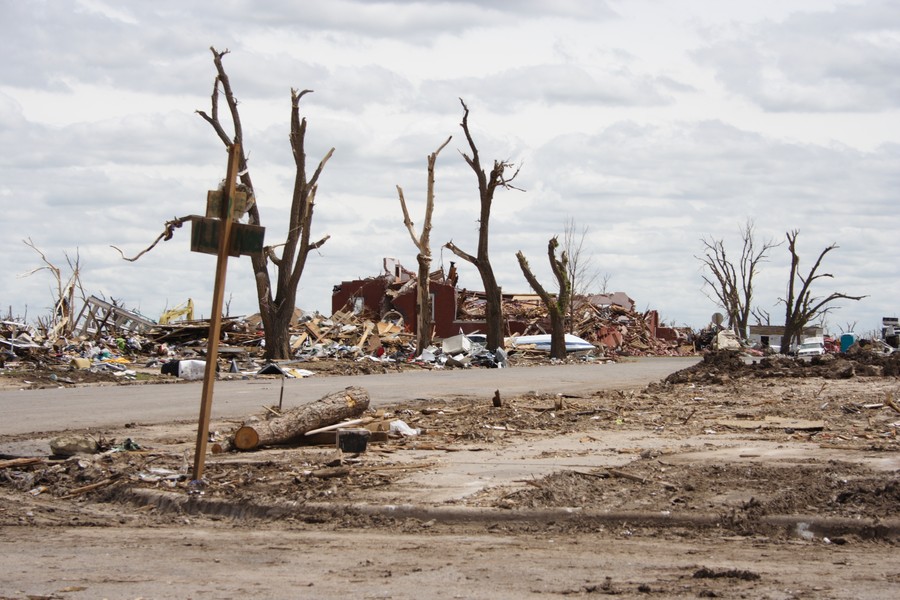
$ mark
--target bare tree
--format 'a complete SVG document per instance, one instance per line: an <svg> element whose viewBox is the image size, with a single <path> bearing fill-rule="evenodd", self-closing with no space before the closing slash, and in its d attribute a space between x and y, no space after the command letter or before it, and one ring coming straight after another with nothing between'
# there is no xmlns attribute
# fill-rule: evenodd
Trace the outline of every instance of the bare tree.
<svg viewBox="0 0 900 600"><path fill-rule="evenodd" d="M426 209L421 233L417 235L407 207L402 188L398 185L396 186L404 218L404 223L418 251L417 258L418 267L417 278L417 350L419 354L431 344L433 323L430 289L431 250L430 243L431 222L434 205L434 173L437 156L453 137L451 136L434 152L427 157L427 176Z"/></svg>
<svg viewBox="0 0 900 600"><path fill-rule="evenodd" d="M855 329L857 325L857 321L852 322L848 321L844 326L839 325L838 327L842 335L843 334L847 334L854 333Z"/></svg>
<svg viewBox="0 0 900 600"><path fill-rule="evenodd" d="M297 290L309 253L323 245L330 236L326 236L315 242L311 242L311 227L318 179L326 163L335 151L330 149L309 178L306 169L305 137L307 126L306 118L299 116L300 99L312 90L299 91L291 88L291 116L290 141L295 164L295 177L287 236L278 253L275 246L267 246L264 255L251 257L255 278L261 317L265 332L267 360L290 357L289 327L295 311ZM197 111L214 129L227 149L235 142L241 143L242 153L239 163L241 183L252 193L253 188L244 151L243 135L237 102L221 60L228 51L218 52L212 48L217 74L211 99L211 115ZM234 130L233 140L226 134L218 115L218 97L220 84L229 108ZM249 211L249 223L260 225L259 209L254 201ZM276 266L276 287L274 296L268 269L268 259Z"/></svg>
<svg viewBox="0 0 900 600"><path fill-rule="evenodd" d="M553 274L557 280L559 291L555 298L545 290L533 274L524 254L520 251L516 254L519 264L526 279L532 288L539 296L547 309L551 324L551 349L550 354L552 358L565 359L566 353L565 332L566 334L565 319L566 313L570 306L570 299L572 287L569 278L569 266L567 253L563 251L559 259L556 255L556 251L559 246L558 237L553 237L548 244L548 256Z"/></svg>
<svg viewBox="0 0 900 600"><path fill-rule="evenodd" d="M601 273L594 263L593 256L585 246L589 229L586 225L578 228L574 218L569 218L565 225L562 246L565 254L568 258L567 269L567 276L571 286L571 292L566 310L566 317L568 321L567 329L571 331L574 326L574 317L575 305L586 296L594 291L601 293L606 293L610 277L609 273ZM598 289L594 289L600 281Z"/></svg>
<svg viewBox="0 0 900 600"><path fill-rule="evenodd" d="M47 270L52 274L56 288L53 292L54 300L54 306L50 315L38 318L38 324L44 331L49 340L54 341L59 337L71 334L75 325L73 316L76 290L80 292L82 302L85 296L80 277L80 256L77 250L74 261L67 253L64 254L70 273L64 282L62 269L52 263L30 238L22 242L34 250L45 264L19 276L27 277L43 270Z"/></svg>
<svg viewBox="0 0 900 600"><path fill-rule="evenodd" d="M475 266L483 283L486 300L486 320L487 334L486 345L488 350L494 351L502 346L504 333L503 328L502 299L501 290L496 280L489 256L489 225L491 206L496 188L518 189L511 185L518 173L517 169L510 178L505 176L506 169L512 168L512 164L506 161L494 161L492 170L487 174L482 167L478 151L469 129L468 122L469 109L464 101L460 99L464 112L461 126L464 132L472 155L463 153L464 158L476 175L478 183L480 202L479 233L477 254L473 256L461 250L451 241L444 246L459 257Z"/></svg>
<svg viewBox="0 0 900 600"><path fill-rule="evenodd" d="M287 358L291 355L289 329L295 311L297 290L309 253L323 245L330 236L311 242L311 228L318 178L335 149L330 149L309 178L307 178L305 143L307 121L299 115L300 98L313 90L298 91L291 88L290 141L295 164L295 175L287 237L283 243L265 248L263 254L251 256L251 260L266 343L265 356L268 360ZM241 188L252 195L254 190L248 166L238 103L222 61L228 50L220 52L211 47L216 71L209 114L201 110L196 111L214 130L228 150L236 143L240 144L239 173ZM134 257L124 259L134 261L161 241L171 239L175 228L179 227L191 217L180 217L166 222L164 231L151 246ZM232 123L233 133L229 133L220 118L219 107L220 94L224 95ZM251 202L248 212L249 224L261 225L260 213L256 202ZM276 279L274 292L268 267L270 261L275 267Z"/></svg>
<svg viewBox="0 0 900 600"><path fill-rule="evenodd" d="M768 311L757 306L752 309L751 314L755 319L757 325L764 326L771 326L771 315Z"/></svg>
<svg viewBox="0 0 900 600"><path fill-rule="evenodd" d="M828 306L838 299L859 300L867 296L854 296L838 292L834 292L823 298L812 296L811 286L816 280L824 278L833 278L832 274L818 272L823 260L828 253L839 247L833 243L823 249L805 277L799 271L800 258L797 252L796 245L799 229L785 233L791 258L790 273L786 297L778 300L786 305L784 332L781 342L781 353L788 353L792 342L799 337L806 325L818 318L822 318L836 306Z"/></svg>
<svg viewBox="0 0 900 600"><path fill-rule="evenodd" d="M749 319L752 313L753 283L760 263L766 260L771 249L779 245L772 240L766 241L760 247L755 239L753 222L748 219L741 230L742 248L738 264L734 263L727 253L723 239L704 238L701 240L705 249L703 256L697 257L704 265L708 274L703 275L704 284L713 291L716 303L725 310L728 320L727 325L741 337L746 338L748 334Z"/></svg>

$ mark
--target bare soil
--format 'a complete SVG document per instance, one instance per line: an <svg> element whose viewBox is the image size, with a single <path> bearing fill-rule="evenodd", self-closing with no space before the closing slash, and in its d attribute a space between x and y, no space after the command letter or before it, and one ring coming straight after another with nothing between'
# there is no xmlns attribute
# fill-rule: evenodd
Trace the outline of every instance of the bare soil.
<svg viewBox="0 0 900 600"><path fill-rule="evenodd" d="M774 598L887 598L900 596L900 564L895 557L900 533L900 424L898 358L864 354L815 360L765 359L751 362L729 353L715 353L696 366L638 391L594 391L568 396L534 395L503 399L503 403L453 398L394 406L373 416L386 423L398 419L421 432L413 437L390 436L354 456L324 445L209 455L203 483L188 480L195 434L191 422L151 426L133 424L103 434L103 453L68 457L0 457L0 529L3 533L0 598L225 597L420 597L512 598L572 596ZM173 572L183 561L194 561L205 570L200 580ZM240 423L216 423L221 439ZM252 564L269 575L254 578L242 570ZM174 592L162 583L181 582Z"/></svg>

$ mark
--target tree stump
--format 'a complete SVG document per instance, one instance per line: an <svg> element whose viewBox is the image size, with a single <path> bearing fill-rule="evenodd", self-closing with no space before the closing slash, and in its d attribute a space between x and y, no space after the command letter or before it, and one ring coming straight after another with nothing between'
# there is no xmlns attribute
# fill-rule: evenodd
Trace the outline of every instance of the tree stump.
<svg viewBox="0 0 900 600"><path fill-rule="evenodd" d="M369 407L369 398L365 389L352 386L343 390L329 394L311 403L291 409L280 416L263 422L243 426L236 431L231 444L238 450L252 450L258 447L279 444L289 444L299 441L306 432L357 417Z"/></svg>

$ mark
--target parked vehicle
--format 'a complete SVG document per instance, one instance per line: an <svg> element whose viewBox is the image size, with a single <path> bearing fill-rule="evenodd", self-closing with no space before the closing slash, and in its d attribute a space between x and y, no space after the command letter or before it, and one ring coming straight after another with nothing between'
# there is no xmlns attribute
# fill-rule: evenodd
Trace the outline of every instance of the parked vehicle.
<svg viewBox="0 0 900 600"><path fill-rule="evenodd" d="M819 337L808 338L798 346L796 355L801 358L821 355L825 354L825 350L824 339Z"/></svg>

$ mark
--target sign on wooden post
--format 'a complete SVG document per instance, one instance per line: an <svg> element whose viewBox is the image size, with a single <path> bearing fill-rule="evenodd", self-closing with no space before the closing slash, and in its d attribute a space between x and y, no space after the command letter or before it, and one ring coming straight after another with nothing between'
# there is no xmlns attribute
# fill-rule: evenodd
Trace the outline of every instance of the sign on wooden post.
<svg viewBox="0 0 900 600"><path fill-rule="evenodd" d="M224 189L209 192L207 198L207 217L193 216L192 221L191 251L217 254L217 262L204 377L192 479L197 481L202 479L207 448L209 426L221 328L221 320L228 256L236 256L262 253L264 227L235 223L250 206L246 193L236 191L236 179L241 152L239 143L235 142L229 150L229 159Z"/></svg>

